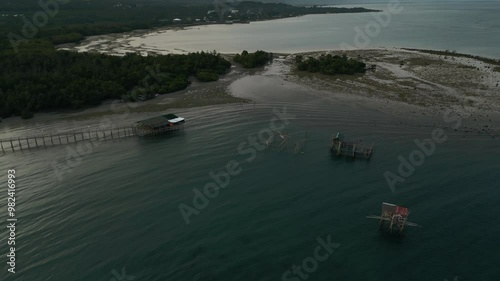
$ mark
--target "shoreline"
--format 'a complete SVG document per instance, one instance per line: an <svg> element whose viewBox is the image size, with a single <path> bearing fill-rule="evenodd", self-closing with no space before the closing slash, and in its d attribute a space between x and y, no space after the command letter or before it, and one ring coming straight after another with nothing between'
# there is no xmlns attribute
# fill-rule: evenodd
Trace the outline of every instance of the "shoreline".
<svg viewBox="0 0 500 281"><path fill-rule="evenodd" d="M194 81L188 88L129 106L125 103L109 100L98 106L79 110L65 110L54 112L37 113L33 119L23 120L18 117L11 117L3 120L0 125L10 127L36 126L41 123L48 124L71 121L92 124L96 120L106 118L114 118L125 114L130 115L144 116L167 111L186 112L206 108L234 107L244 104L266 104L266 98L260 100L251 96L236 95L230 89L233 84L248 77L277 79L274 83L277 87L280 81L285 81L294 87L304 87L309 89L307 96L311 98L321 98L331 103L344 102L358 104L364 108L373 109L392 114L397 118L411 116L416 119L429 118L434 119L445 110L452 110L464 116L471 116L477 120L486 118L477 129L482 133L493 135L500 134L495 124L500 118L500 96L495 94L499 89L497 85L500 80L500 72L496 72L485 63L476 58L466 57L451 57L445 58L439 55L425 53L415 50L378 48L376 49L298 53L307 56L316 56L329 53L344 53L352 57L362 57L368 65L377 65L376 71L352 76L344 75L328 76L317 73L305 73L294 70L293 60L296 54L281 54L268 66L256 69L244 69L237 65L233 65L229 73L221 77L219 81L204 83ZM222 54L229 61L233 54ZM271 85L267 92L272 93L275 85ZM470 81L462 79L464 74ZM267 94L268 98L273 98L272 94ZM474 92L475 88L484 87Z"/></svg>
<svg viewBox="0 0 500 281"><path fill-rule="evenodd" d="M345 14L350 14L367 13L382 12L382 10L365 9L367 10L363 12L343 13L305 14L293 16L277 18L261 19L239 22L224 23L222 22L210 22L183 24L172 25L156 27L149 29L139 29L125 32L94 35L86 36L83 40L76 42L60 44L55 46L55 50L64 50L80 52L95 52L121 56L127 53L138 53L142 55L145 53L160 54L177 54L190 53L184 50L175 50L181 52L172 52L172 50L156 50L132 46L129 48L122 44L116 44L118 40L124 40L117 43L129 43L129 38L134 36L138 37L142 37L148 34L160 33L168 31L178 31L195 28L222 25L220 26L233 25L244 25L254 23L282 20L287 19L300 18L306 16ZM123 49L112 54L111 50L118 45ZM109 45L109 48L98 50L95 48L107 44ZM108 41L95 44L96 42L108 39ZM88 44L85 46L81 46L84 44Z"/></svg>
<svg viewBox="0 0 500 281"><path fill-rule="evenodd" d="M327 86L332 86L341 82L347 82L356 86L363 82L366 86L373 86L371 93L364 93L364 97L373 97L382 90L406 91L406 94L417 94L412 96L395 98L384 93L384 97L394 101L401 101L408 104L423 106L440 106L463 107L473 109L478 106L485 111L500 112L500 95L496 93L500 88L500 73L492 64L483 62L483 58L465 54L460 54L456 56L429 54L424 50L396 48L373 48L371 49L298 53L290 56L300 55L317 57L322 54L345 54L349 57L356 57L361 59L366 63L367 67L374 66L376 70L368 70L363 74L330 76L317 73L309 73L292 70L292 74L301 78L307 77L328 82ZM450 100L438 100L440 103L428 104L427 100L417 100L429 92L433 93L424 98L433 98L447 96ZM474 103L460 103L460 99L468 98ZM352 95L358 87L353 87L348 95ZM370 85L366 85L367 82L377 82ZM294 62L288 61L289 66Z"/></svg>

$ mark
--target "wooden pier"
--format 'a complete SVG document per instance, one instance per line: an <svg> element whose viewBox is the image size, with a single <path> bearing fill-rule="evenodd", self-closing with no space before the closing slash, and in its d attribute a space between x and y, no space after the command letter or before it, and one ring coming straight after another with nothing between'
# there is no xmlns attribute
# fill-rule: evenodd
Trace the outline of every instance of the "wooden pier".
<svg viewBox="0 0 500 281"><path fill-rule="evenodd" d="M46 134L22 137L16 137L5 139L0 139L0 148L3 153L7 152L20 151L38 148L43 148L77 143L83 141L105 141L129 137L137 135L137 128L134 126L129 126L125 127L121 127L95 130L90 129Z"/></svg>
<svg viewBox="0 0 500 281"><path fill-rule="evenodd" d="M21 151L38 148L43 148L77 143L83 141L106 141L126 138L136 136L153 136L163 134L169 132L182 130L184 126L180 125L168 129L164 129L160 132L146 133L136 126L130 126L104 129L94 130L90 129L66 132L62 132L38 135L22 137L15 137L4 139L0 139L0 149L2 153L17 151Z"/></svg>
<svg viewBox="0 0 500 281"><path fill-rule="evenodd" d="M157 117L134 123L131 125L120 127L97 129L87 129L70 131L28 136L24 137L13 137L4 139L0 139L0 149L2 153L40 148L52 147L53 146L73 144L83 141L106 141L125 138L135 136L141 137L146 136L154 136L176 131L180 131L184 129L184 118L178 117L172 114L166 115L160 117L161 124L155 126L157 127L145 126L144 121L158 121ZM171 119L165 121L165 116L175 116L176 119ZM172 120L176 121L174 124Z"/></svg>
<svg viewBox="0 0 500 281"><path fill-rule="evenodd" d="M346 156L354 158L370 159L373 151L373 145L366 145L359 142L343 141L339 132L336 137L332 138L332 142L330 146L330 149L333 154L337 156Z"/></svg>

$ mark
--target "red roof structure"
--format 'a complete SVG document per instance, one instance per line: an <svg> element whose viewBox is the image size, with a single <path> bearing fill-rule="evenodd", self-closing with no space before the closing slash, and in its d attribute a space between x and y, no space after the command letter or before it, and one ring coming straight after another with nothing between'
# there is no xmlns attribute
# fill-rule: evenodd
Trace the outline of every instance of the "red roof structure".
<svg viewBox="0 0 500 281"><path fill-rule="evenodd" d="M367 218L376 219L380 219L380 228L385 228L391 233L395 230L399 232L402 235L405 225L412 226L419 226L418 224L412 223L407 221L409 213L409 209L406 207L384 202L382 204L382 211L381 216L367 216Z"/></svg>

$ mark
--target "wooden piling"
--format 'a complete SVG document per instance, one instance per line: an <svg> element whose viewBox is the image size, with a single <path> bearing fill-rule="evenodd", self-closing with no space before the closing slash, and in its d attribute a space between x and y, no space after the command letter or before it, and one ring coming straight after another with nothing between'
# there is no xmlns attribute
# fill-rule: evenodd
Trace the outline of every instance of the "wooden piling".
<svg viewBox="0 0 500 281"><path fill-rule="evenodd" d="M99 129L95 129L93 133L91 129L79 131L50 133L47 135L43 134L35 136L27 136L22 139L19 137L15 137L8 139L0 140L0 152L9 152L9 148L8 144L9 142L11 151L31 149L59 145L76 143L82 141L88 140L93 141L104 141L108 140L108 136L110 133L110 139L122 139L127 137L141 135L136 126L123 126L121 127L117 127L115 133L115 128ZM283 150L288 147L288 143L284 142L280 146ZM153 132L152 135L156 135L161 134L161 132ZM169 128L168 131L176 131L178 130ZM17 140L18 148L16 148L14 144ZM24 147L23 141L26 141L26 147ZM66 143L63 143L62 139L66 139ZM81 136L79 140L77 134ZM50 140L46 140L45 138L50 138ZM42 141L38 141L40 137ZM70 137L72 133L73 137Z"/></svg>

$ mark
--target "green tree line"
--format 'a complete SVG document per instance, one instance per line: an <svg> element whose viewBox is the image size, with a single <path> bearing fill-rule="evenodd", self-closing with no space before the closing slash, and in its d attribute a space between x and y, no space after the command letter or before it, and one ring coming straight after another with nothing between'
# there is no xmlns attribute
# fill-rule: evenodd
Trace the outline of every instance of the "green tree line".
<svg viewBox="0 0 500 281"><path fill-rule="evenodd" d="M236 54L233 59L236 62L240 64L245 68L252 68L262 66L266 64L270 61L272 61L273 55L274 54L263 51L259 50L254 53L247 53L249 52L245 50L240 54Z"/></svg>
<svg viewBox="0 0 500 281"><path fill-rule="evenodd" d="M185 55L169 55L149 56L145 57L137 54L129 54L121 57L90 53L79 53L53 50L41 52L23 52L17 55L0 55L0 115L4 118L13 115L20 115L25 118L29 118L34 111L70 108L78 108L100 104L105 99L122 99L132 101L142 100L150 98L157 94L164 94L184 89L190 84L190 77L194 76L203 81L213 81L218 79L219 75L226 73L231 64L217 53L193 53Z"/></svg>
<svg viewBox="0 0 500 281"><path fill-rule="evenodd" d="M296 65L298 70L302 71L313 72L311 73L319 72L326 75L347 74L351 75L357 73L364 73L366 70L366 64L358 59L348 58L345 54L341 56L328 54L328 55L322 54L319 58L309 57L305 59L300 55L296 57Z"/></svg>

